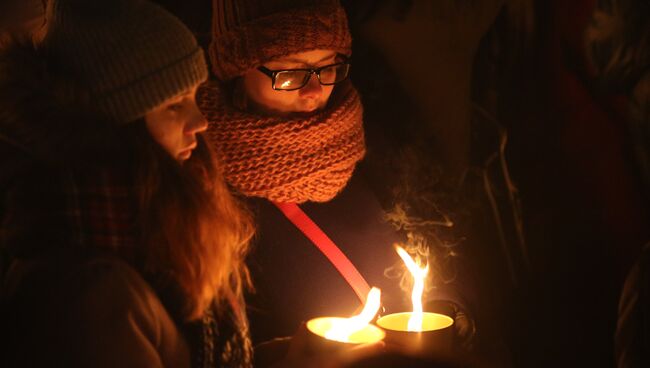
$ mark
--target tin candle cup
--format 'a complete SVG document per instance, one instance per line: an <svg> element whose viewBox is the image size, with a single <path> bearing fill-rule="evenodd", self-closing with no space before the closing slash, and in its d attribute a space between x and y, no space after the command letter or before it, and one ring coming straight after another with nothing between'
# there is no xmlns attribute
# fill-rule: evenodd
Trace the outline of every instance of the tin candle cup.
<svg viewBox="0 0 650 368"><path fill-rule="evenodd" d="M307 329L310 333L308 344L309 348L312 352L319 352L341 350L367 343L375 343L383 340L386 335L384 331L376 326L371 324L366 325L360 330L353 333L349 336L348 341L340 341L327 339L325 335L337 321L345 320L347 318L331 317L320 317L309 320L306 325Z"/></svg>
<svg viewBox="0 0 650 368"><path fill-rule="evenodd" d="M454 336L453 331L454 320L449 316L437 313L425 312L423 314L422 332L408 331L408 322L412 312L390 314L382 317L377 320L377 325L384 329L386 334L385 341L388 346L392 345L412 354L420 355L429 357L444 356L448 356L452 353Z"/></svg>

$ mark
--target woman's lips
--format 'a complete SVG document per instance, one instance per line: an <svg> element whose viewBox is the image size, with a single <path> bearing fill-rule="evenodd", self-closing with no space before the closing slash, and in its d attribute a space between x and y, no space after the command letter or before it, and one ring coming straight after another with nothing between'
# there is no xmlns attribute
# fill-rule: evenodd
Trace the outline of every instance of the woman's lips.
<svg viewBox="0 0 650 368"><path fill-rule="evenodd" d="M178 158L181 160L186 160L190 158L192 153L192 150L186 150L179 153Z"/></svg>
<svg viewBox="0 0 650 368"><path fill-rule="evenodd" d="M198 144L194 143L179 152L178 156L180 160L184 160L189 159L191 155L193 150L198 146L196 145Z"/></svg>

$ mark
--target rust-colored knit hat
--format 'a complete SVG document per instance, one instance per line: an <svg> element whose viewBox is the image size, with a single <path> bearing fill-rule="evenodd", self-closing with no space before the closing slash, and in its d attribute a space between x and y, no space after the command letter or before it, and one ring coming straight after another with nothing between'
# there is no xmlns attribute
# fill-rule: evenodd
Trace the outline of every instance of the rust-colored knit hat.
<svg viewBox="0 0 650 368"><path fill-rule="evenodd" d="M212 40L208 51L214 75L222 81L227 81L242 75L250 69L261 65L273 59L296 53L319 49L333 50L344 55L351 55L351 39L345 11L337 0L213 0Z"/></svg>

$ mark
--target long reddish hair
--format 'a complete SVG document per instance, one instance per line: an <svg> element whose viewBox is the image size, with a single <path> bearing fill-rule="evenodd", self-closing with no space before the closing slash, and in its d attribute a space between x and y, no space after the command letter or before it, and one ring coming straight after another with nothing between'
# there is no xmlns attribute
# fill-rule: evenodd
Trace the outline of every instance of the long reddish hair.
<svg viewBox="0 0 650 368"><path fill-rule="evenodd" d="M244 261L253 232L252 220L250 215L229 191L213 154L203 137L198 135L198 145L190 159L180 165L150 137L143 120L125 126L132 141L133 153L134 187L138 201L140 234L143 245L142 253L144 272L153 275L168 288L172 289L180 298L180 313L185 320L198 319L212 301L220 302L240 300L245 287L250 286L250 278Z"/></svg>

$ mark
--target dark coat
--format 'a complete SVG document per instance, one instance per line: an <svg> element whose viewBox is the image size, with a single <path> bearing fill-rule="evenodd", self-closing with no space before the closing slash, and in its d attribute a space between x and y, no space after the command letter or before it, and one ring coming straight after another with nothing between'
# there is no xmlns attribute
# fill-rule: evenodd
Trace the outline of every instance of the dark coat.
<svg viewBox="0 0 650 368"><path fill-rule="evenodd" d="M9 367L39 366L98 367L190 367L190 346L156 293L134 268L116 257L62 257L58 259L49 258L14 261L3 282L3 322L4 347L3 362Z"/></svg>

